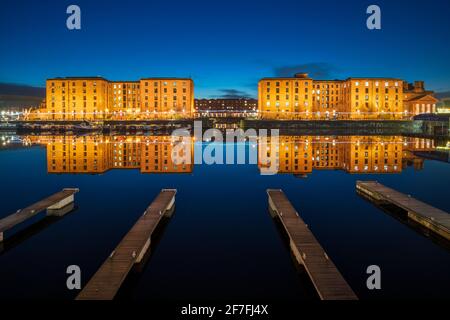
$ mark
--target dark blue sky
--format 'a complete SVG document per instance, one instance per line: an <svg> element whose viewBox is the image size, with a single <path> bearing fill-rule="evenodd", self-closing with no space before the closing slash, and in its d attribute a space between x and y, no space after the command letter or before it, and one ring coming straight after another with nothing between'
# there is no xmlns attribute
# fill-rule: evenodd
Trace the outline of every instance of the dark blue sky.
<svg viewBox="0 0 450 320"><path fill-rule="evenodd" d="M408 1L401 0L391 1L287 1L283 0L273 1L213 1L173 1L53 0L28 1L20 0L1 0L0 15L0 82L16 83L43 86L46 78L58 76L75 76L100 75L112 80L131 80L153 76L167 76L190 77L194 78L197 97L214 97L226 94L238 94L255 95L257 80L264 76L287 75L305 68L318 78L345 78L351 76L383 76L398 77L411 81L421 79L426 81L428 87L437 91L450 91L450 0ZM371 31L366 28L366 7L371 4L378 4L382 10L382 31ZM82 31L69 31L66 27L66 7L71 4L80 5L82 13Z"/></svg>

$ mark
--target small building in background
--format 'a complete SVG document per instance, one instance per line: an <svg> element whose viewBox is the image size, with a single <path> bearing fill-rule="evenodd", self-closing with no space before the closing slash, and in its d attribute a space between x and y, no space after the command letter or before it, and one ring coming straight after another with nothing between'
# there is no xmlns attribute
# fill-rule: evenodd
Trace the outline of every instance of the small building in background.
<svg viewBox="0 0 450 320"><path fill-rule="evenodd" d="M258 103L256 99L248 98L236 98L234 99L195 99L195 111L199 116L222 117L242 117L250 115L257 113Z"/></svg>
<svg viewBox="0 0 450 320"><path fill-rule="evenodd" d="M404 93L404 106L406 110L410 116L414 116L420 114L432 113L436 113L436 104L440 101L434 97L434 92L425 89L424 81L415 81L413 84L405 82L403 91Z"/></svg>

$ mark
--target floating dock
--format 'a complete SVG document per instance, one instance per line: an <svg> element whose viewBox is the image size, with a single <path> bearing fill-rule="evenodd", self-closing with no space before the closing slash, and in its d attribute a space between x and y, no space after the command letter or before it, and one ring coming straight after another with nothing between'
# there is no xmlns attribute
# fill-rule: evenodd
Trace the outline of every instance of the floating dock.
<svg viewBox="0 0 450 320"><path fill-rule="evenodd" d="M169 216L173 213L176 191L175 189L163 189L131 229L125 236L104 263L78 295L76 300L112 300L117 293L134 265L141 262L150 247L151 237L156 228L164 216Z"/></svg>
<svg viewBox="0 0 450 320"><path fill-rule="evenodd" d="M379 204L392 204L406 211L409 218L422 226L444 238L450 241L450 215L444 211L431 206L412 197L385 186L375 181L356 181L356 188L358 192Z"/></svg>
<svg viewBox="0 0 450 320"><path fill-rule="evenodd" d="M80 191L79 189L73 188L66 188L61 191L54 194L34 204L23 209L19 209L16 213L10 215L0 220L0 242L4 241L4 232L33 217L46 209L48 215L52 215L61 216L67 213L66 208L72 208L68 206L74 202L74 194Z"/></svg>
<svg viewBox="0 0 450 320"><path fill-rule="evenodd" d="M278 217L290 239L290 246L293 253L299 264L303 265L319 296L323 300L357 300L358 298L331 260L327 255L308 227L300 217L282 190L277 190L269 189L267 191L269 202L269 208L274 217Z"/></svg>

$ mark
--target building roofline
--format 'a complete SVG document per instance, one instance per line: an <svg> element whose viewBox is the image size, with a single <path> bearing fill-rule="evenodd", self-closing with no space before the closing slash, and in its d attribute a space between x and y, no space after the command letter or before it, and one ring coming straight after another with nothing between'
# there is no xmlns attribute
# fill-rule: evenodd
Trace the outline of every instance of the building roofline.
<svg viewBox="0 0 450 320"><path fill-rule="evenodd" d="M293 77L265 77L260 79L259 82L261 81L268 80L291 80L295 79L300 80L313 80L313 79L309 77L303 78L297 77L291 76Z"/></svg>
<svg viewBox="0 0 450 320"><path fill-rule="evenodd" d="M139 83L139 80L109 80L109 82L114 83Z"/></svg>
<svg viewBox="0 0 450 320"><path fill-rule="evenodd" d="M79 76L70 76L68 77L58 77L48 78L47 81L50 80L104 80L110 82L139 82L142 80L186 80L193 81L193 79L192 78L170 77L155 77L141 78L137 80L110 80L105 78L101 76L85 76L87 77Z"/></svg>
<svg viewBox="0 0 450 320"><path fill-rule="evenodd" d="M77 76L75 77L58 77L48 78L47 81L50 80L85 80L83 79L90 80L102 80L109 81L109 80L103 77L99 76L93 76L81 77Z"/></svg>
<svg viewBox="0 0 450 320"><path fill-rule="evenodd" d="M143 80L186 80L193 81L193 79L192 78L176 77L149 77L147 78L142 78L138 81Z"/></svg>
<svg viewBox="0 0 450 320"><path fill-rule="evenodd" d="M367 79L372 80L394 80L407 82L404 80L399 78L387 77L349 77L344 80L363 80Z"/></svg>
<svg viewBox="0 0 450 320"><path fill-rule="evenodd" d="M409 102L410 102L422 100L422 99L427 97L431 98L435 101L437 102L440 101L439 99L433 96L433 94L427 93L428 94L424 94L408 99L404 101Z"/></svg>
<svg viewBox="0 0 450 320"><path fill-rule="evenodd" d="M260 79L259 82L266 80L312 80L316 82L330 82L334 81L343 82L350 80L366 80L364 79L371 80L393 80L406 82L408 82L404 80L399 78L387 77L349 77L345 79L331 79L327 80L321 79L314 79L309 77L305 78L301 78L293 76L291 77L265 77Z"/></svg>

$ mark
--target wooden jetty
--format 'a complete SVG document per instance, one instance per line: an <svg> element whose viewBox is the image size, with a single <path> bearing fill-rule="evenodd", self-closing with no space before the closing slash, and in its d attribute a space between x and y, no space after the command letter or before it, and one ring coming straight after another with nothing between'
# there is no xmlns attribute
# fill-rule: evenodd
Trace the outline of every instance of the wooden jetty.
<svg viewBox="0 0 450 320"><path fill-rule="evenodd" d="M134 225L99 269L78 295L76 300L112 300L117 293L134 265L141 262L150 246L152 234L164 216L169 216L173 213L176 191L175 189L163 189Z"/></svg>
<svg viewBox="0 0 450 320"><path fill-rule="evenodd" d="M64 215L68 211L65 209L70 207L69 205L74 202L74 194L80 191L79 189L73 188L66 188L34 204L23 209L19 209L17 212L10 215L0 220L0 242L2 242L4 238L4 232L31 218L32 217L45 210L47 210L47 215L55 215L59 216Z"/></svg>
<svg viewBox="0 0 450 320"><path fill-rule="evenodd" d="M323 300L357 300L358 298L338 270L302 219L300 217L282 190L277 190L269 189L267 191L269 202L269 208L274 218L278 217L290 239L290 247L298 263L303 265L319 296Z"/></svg>
<svg viewBox="0 0 450 320"><path fill-rule="evenodd" d="M358 192L379 204L392 204L406 211L409 218L429 230L450 241L450 215L444 211L431 206L412 197L385 186L375 181L356 181L356 188Z"/></svg>

